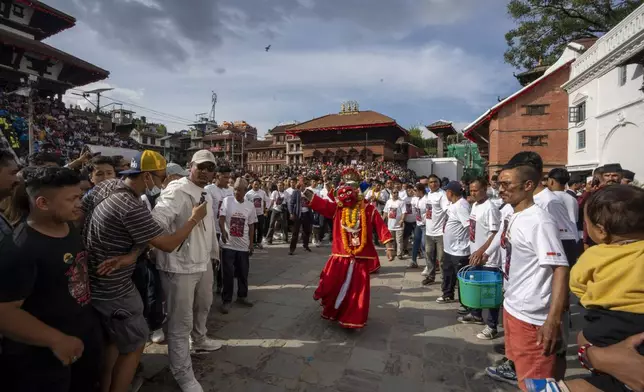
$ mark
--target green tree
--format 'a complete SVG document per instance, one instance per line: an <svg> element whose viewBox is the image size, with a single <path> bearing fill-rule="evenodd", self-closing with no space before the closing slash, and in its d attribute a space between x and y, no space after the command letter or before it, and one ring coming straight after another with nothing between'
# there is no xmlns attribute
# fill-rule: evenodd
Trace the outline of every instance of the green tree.
<svg viewBox="0 0 644 392"><path fill-rule="evenodd" d="M432 138L425 138L423 135L423 131L420 127L416 126L409 127L409 142L414 145L424 150L426 154L431 155L435 155L437 143L436 139Z"/></svg>
<svg viewBox="0 0 644 392"><path fill-rule="evenodd" d="M567 43L577 39L599 37L607 32L641 4L644 0L511 0L507 7L508 13L518 26L509 31L505 36L508 46L504 56L506 62L519 69L531 69L541 61L546 64L554 63L565 47Z"/></svg>

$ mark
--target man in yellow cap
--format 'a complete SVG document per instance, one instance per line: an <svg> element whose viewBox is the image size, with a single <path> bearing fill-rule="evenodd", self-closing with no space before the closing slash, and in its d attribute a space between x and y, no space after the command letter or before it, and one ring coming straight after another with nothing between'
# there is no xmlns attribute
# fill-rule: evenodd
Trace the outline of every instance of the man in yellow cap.
<svg viewBox="0 0 644 392"><path fill-rule="evenodd" d="M208 207L205 203L194 208L190 219L173 234L167 234L152 217L150 212L140 197L153 184L160 187L166 176L166 160L157 152L144 150L132 158L129 169L121 172L122 179L113 179L101 182L83 201L83 211L85 215L84 235L93 305L99 315L108 339L103 365L101 384L103 388L114 392L127 391L136 371L143 349L149 334L148 325L143 315L144 305L132 279L136 260L139 254L150 245L167 252L172 252L189 236L192 230L206 215Z"/></svg>

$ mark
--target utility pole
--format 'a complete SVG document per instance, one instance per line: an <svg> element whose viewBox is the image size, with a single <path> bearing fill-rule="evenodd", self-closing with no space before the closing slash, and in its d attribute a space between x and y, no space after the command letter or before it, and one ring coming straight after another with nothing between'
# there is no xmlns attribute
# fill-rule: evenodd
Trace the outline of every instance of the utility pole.
<svg viewBox="0 0 644 392"><path fill-rule="evenodd" d="M100 108L101 110L100 102L101 94L107 91L110 91L114 89L112 88L100 88L102 89L97 89L89 91L83 92L81 94L77 93L71 93L74 95L80 96L86 99L90 104L96 108L95 111L97 115L100 114ZM91 100L87 99L93 94L97 95L96 96L96 104L94 104ZM109 104L105 106L108 106L112 104Z"/></svg>
<svg viewBox="0 0 644 392"><path fill-rule="evenodd" d="M36 82L30 77L28 81L28 131L29 135L28 142L29 154L32 154L34 151L34 136L33 115L34 111L33 104L33 96L34 90L31 86Z"/></svg>

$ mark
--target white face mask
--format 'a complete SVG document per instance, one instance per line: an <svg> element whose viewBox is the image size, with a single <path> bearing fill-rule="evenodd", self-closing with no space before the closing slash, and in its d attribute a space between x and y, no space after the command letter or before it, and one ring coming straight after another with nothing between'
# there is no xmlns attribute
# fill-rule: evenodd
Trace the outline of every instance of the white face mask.
<svg viewBox="0 0 644 392"><path fill-rule="evenodd" d="M155 197L161 193L161 189L155 185L152 189L148 190L146 190L146 195L150 197Z"/></svg>

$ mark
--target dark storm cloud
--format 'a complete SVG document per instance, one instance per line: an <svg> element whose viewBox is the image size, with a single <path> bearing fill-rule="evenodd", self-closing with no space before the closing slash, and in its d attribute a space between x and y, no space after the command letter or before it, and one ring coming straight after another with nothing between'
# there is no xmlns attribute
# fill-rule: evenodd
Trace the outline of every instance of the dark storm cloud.
<svg viewBox="0 0 644 392"><path fill-rule="evenodd" d="M305 17L324 21L333 20L345 21L373 31L374 34L408 30L420 25L448 23L457 19L474 0L368 0L282 0L278 1L258 0L111 0L49 0L52 5L71 14L94 30L111 45L143 58L147 58L162 66L171 67L186 60L192 55L207 55L222 44L226 37L233 35L239 37L239 31L249 30L256 31L269 38L279 35L280 24L292 18ZM316 32L302 32L312 34Z"/></svg>

